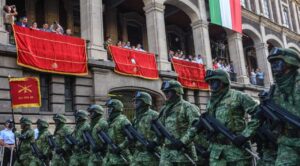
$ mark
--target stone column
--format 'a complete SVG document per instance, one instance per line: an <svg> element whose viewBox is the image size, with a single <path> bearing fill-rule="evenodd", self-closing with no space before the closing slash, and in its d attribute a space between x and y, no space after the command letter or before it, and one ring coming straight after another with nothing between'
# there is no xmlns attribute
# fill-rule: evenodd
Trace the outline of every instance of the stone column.
<svg viewBox="0 0 300 166"><path fill-rule="evenodd" d="M260 9L260 5L259 0L254 0L255 2L255 10L256 14L260 15L261 13Z"/></svg>
<svg viewBox="0 0 300 166"><path fill-rule="evenodd" d="M274 20L277 21L278 24L281 25L282 25L282 18L281 14L280 5L278 0L275 0L275 5L276 15L278 20Z"/></svg>
<svg viewBox="0 0 300 166"><path fill-rule="evenodd" d="M243 49L242 38L242 34L234 32L228 32L227 35L229 49L231 61L233 62L234 67L235 71L237 74L237 80L239 83L248 84L250 83L247 74L246 66L245 62L245 58Z"/></svg>
<svg viewBox="0 0 300 166"><path fill-rule="evenodd" d="M208 22L199 20L191 24L193 33L194 45L195 51L195 55L201 54L202 55L203 55L204 64L206 64L207 68L212 68L212 60L209 36L208 26Z"/></svg>
<svg viewBox="0 0 300 166"><path fill-rule="evenodd" d="M1 8L0 17L0 44L6 45L9 43L9 39L8 36L9 38L8 34L9 35L7 31L5 29L4 23L3 12L4 12ZM6 0L0 0L0 6L2 7L6 4Z"/></svg>
<svg viewBox="0 0 300 166"><path fill-rule="evenodd" d="M80 8L81 30L81 37L89 41L88 45L87 43L88 49L87 47L88 51L89 58L94 59L98 59L107 60L107 53L105 49L104 50L103 23L103 14L102 1L100 0L80 0Z"/></svg>
<svg viewBox="0 0 300 166"><path fill-rule="evenodd" d="M165 24L164 11L165 7L163 4L155 2L150 2L146 4L145 5L144 9L146 16L146 22L147 30L148 42L149 52L154 52L157 56L157 61L159 70L171 71L171 65L169 61L168 62L168 57L166 33Z"/></svg>
<svg viewBox="0 0 300 166"><path fill-rule="evenodd" d="M263 71L265 75L264 84L266 87L269 87L273 81L272 73L270 65L267 59L268 54L269 56L268 48L268 44L264 43L258 43L256 44L255 45L256 55L257 59L258 67Z"/></svg>
<svg viewBox="0 0 300 166"><path fill-rule="evenodd" d="M299 17L299 16L297 12L297 7L295 2L293 0L292 3L292 11L294 16L293 21L290 22L294 22L294 23L296 27L295 28L297 29L294 29L295 32L299 34L300 33L299 24L299 19L298 21Z"/></svg>

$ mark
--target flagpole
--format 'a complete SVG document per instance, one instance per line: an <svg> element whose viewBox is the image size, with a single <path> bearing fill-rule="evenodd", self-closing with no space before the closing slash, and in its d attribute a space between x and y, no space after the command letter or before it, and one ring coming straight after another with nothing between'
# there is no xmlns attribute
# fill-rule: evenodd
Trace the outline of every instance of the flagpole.
<svg viewBox="0 0 300 166"><path fill-rule="evenodd" d="M17 159L18 157L18 147L17 140L15 132L16 130L15 119L13 106L12 97L11 89L10 84L10 80L11 76L9 75L8 74L9 89L10 99L11 107L12 115L11 113L12 117L13 125L13 130L12 128L14 135L15 144L16 154ZM11 163L10 163L10 166L13 164Z"/></svg>

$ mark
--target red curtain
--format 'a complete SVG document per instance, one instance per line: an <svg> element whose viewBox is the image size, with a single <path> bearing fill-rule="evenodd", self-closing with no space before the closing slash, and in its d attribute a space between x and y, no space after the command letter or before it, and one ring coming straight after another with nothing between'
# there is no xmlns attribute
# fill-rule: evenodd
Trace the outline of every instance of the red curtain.
<svg viewBox="0 0 300 166"><path fill-rule="evenodd" d="M177 59L173 58L172 61L173 65L175 70L178 75L178 81L185 87L191 89L208 90L208 85L205 81L204 79L205 77L205 67L204 65L193 62L182 60Z"/></svg>
<svg viewBox="0 0 300 166"><path fill-rule="evenodd" d="M156 62L155 55L150 53L138 51L136 51L129 49L122 48L115 46L109 46L110 51L112 56L115 63L115 72L126 75L129 75L143 78L148 79L158 79L159 77L157 66Z"/></svg>
<svg viewBox="0 0 300 166"><path fill-rule="evenodd" d="M40 71L60 74L75 75L87 75L88 71L86 49L85 41L83 39L46 32L35 30L14 25L14 31L17 49L18 57L17 61L18 65Z"/></svg>

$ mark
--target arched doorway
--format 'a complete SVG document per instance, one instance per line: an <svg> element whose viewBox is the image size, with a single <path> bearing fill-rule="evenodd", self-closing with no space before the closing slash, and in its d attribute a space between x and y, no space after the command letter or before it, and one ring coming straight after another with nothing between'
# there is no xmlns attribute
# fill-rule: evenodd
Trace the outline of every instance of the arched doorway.
<svg viewBox="0 0 300 166"><path fill-rule="evenodd" d="M249 76L251 76L251 72L256 72L254 71L258 68L257 59L256 51L254 42L252 38L244 32L243 41L243 46L246 63L246 65L247 71Z"/></svg>
<svg viewBox="0 0 300 166"><path fill-rule="evenodd" d="M158 93L153 92L153 91L136 88L127 88L123 87L125 88L117 88L110 91L109 94L110 95L112 99L118 99L123 102L124 106L124 114L129 118L127 119L132 120L134 116L135 111L134 110L134 104L132 99L134 98L135 94L138 90L142 90L149 93L151 95L152 99L152 104L151 108L156 111L159 111L164 101L163 97Z"/></svg>

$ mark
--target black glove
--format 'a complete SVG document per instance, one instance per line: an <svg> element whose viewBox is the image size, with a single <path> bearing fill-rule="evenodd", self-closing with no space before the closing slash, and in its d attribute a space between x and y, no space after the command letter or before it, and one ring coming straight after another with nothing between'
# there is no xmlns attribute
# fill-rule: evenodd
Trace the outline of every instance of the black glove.
<svg viewBox="0 0 300 166"><path fill-rule="evenodd" d="M241 146L247 142L248 138L244 137L246 136L240 135L238 136L236 136L233 141L233 144L237 146Z"/></svg>
<svg viewBox="0 0 300 166"><path fill-rule="evenodd" d="M176 140L173 144L172 142L172 147L177 150L181 150L185 145L179 140Z"/></svg>
<svg viewBox="0 0 300 166"><path fill-rule="evenodd" d="M47 158L47 156L42 154L38 157L42 160L46 160Z"/></svg>
<svg viewBox="0 0 300 166"><path fill-rule="evenodd" d="M59 155L64 153L64 150L61 148L59 148L54 151Z"/></svg>
<svg viewBox="0 0 300 166"><path fill-rule="evenodd" d="M149 151L153 151L158 145L157 143L153 141L148 141L150 142L146 145L146 149Z"/></svg>
<svg viewBox="0 0 300 166"><path fill-rule="evenodd" d="M116 154L120 154L121 153L121 149L118 147L114 149L112 149L112 153Z"/></svg>

